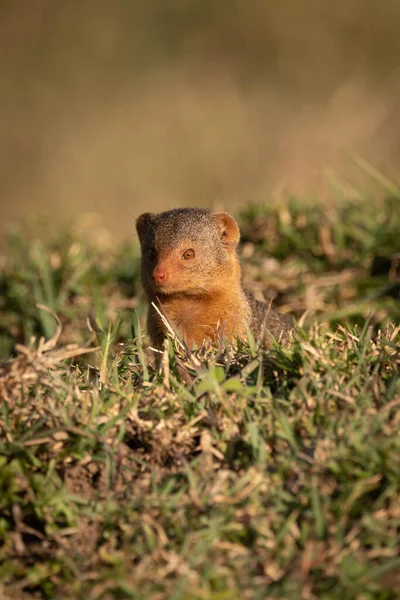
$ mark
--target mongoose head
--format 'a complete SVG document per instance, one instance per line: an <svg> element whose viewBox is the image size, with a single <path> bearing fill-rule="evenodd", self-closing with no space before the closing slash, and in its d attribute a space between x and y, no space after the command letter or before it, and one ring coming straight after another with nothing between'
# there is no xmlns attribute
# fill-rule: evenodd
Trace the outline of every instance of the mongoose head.
<svg viewBox="0 0 400 600"><path fill-rule="evenodd" d="M142 281L146 292L151 295L164 295L179 294L205 297L224 287L230 287L240 279L240 269L236 249L240 236L238 225L233 217L224 212L212 212L206 209L184 208L167 211L159 214L145 213L138 217L136 226L141 246Z"/></svg>

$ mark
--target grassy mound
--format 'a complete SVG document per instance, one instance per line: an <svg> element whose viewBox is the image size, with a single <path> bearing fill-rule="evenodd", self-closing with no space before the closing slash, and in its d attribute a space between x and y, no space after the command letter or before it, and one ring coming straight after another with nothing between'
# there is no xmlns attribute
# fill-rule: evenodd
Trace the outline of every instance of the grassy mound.
<svg viewBox="0 0 400 600"><path fill-rule="evenodd" d="M300 319L290 350L277 345L267 354L254 345L186 353L171 339L157 370L153 367L143 343L140 325L142 314L136 245L116 248L99 234L75 231L45 243L14 233L9 242L1 276L0 344L4 361L0 366L0 591L8 598L177 599L293 598L390 599L400 590L400 439L398 435L400 412L400 302L400 206L397 197L383 202L359 201L326 209L289 202L284 208L251 207L239 217L244 238L241 248L245 284L259 296L272 297L277 308Z"/></svg>

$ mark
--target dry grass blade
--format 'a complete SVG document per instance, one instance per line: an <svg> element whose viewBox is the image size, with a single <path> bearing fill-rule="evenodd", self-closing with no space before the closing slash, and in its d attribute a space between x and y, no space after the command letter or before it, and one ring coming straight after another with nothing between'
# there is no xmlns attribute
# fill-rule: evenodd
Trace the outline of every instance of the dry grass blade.
<svg viewBox="0 0 400 600"><path fill-rule="evenodd" d="M54 349L57 344L59 339L62 332L62 327L61 322L59 318L51 309L46 306L41 304L37 304L37 307L41 310L43 310L51 315L55 320L57 325L56 330L52 338L46 341L42 338L40 338L38 346L38 352L45 352Z"/></svg>

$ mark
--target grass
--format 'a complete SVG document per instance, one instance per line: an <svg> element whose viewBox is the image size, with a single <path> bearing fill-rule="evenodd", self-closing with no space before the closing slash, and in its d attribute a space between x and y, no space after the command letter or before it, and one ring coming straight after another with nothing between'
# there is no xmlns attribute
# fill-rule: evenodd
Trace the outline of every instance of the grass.
<svg viewBox="0 0 400 600"><path fill-rule="evenodd" d="M400 485L399 274L400 200L394 196L383 201L369 199L340 203L328 209L289 201L285 207L252 206L239 216L244 239L241 248L245 285L275 298L275 306L300 318L290 349L277 346L265 354L243 344L217 352L207 347L189 356L170 339L158 370L149 359L141 329L142 313L137 245L114 247L73 230L46 243L13 232L6 250L1 278L0 342L3 359L0 370L0 594L7 598L136 599L248 599L279 598L384 600L400 596Z"/></svg>

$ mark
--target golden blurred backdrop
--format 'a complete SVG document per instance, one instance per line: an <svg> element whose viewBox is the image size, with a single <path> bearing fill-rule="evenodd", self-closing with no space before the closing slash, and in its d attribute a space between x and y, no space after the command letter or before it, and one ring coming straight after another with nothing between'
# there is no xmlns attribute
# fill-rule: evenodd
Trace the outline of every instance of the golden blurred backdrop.
<svg viewBox="0 0 400 600"><path fill-rule="evenodd" d="M1 230L20 219L42 216L52 225L94 211L116 236L130 235L134 227L133 217L143 210L156 210L185 205L216 206L231 209L250 202L277 198L288 192L325 197L335 176L357 177L347 155L358 155L395 180L400 158L400 2L396 0L268 0L0 0L0 176Z"/></svg>

